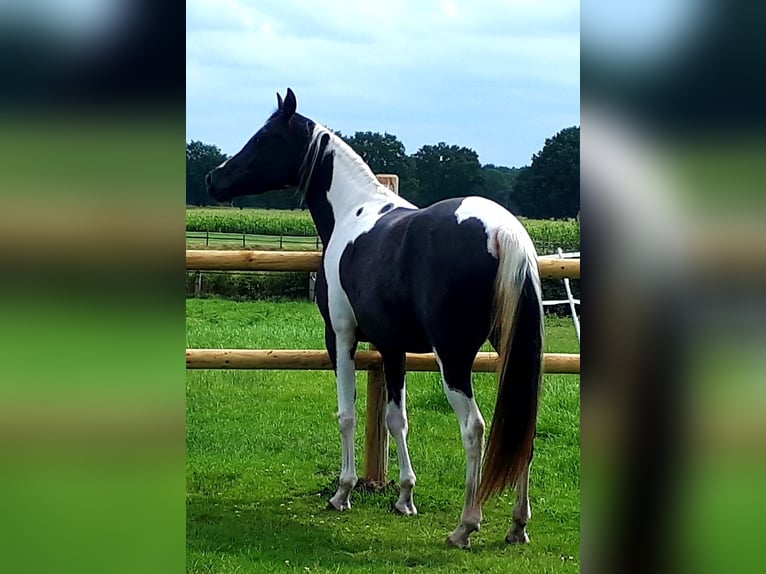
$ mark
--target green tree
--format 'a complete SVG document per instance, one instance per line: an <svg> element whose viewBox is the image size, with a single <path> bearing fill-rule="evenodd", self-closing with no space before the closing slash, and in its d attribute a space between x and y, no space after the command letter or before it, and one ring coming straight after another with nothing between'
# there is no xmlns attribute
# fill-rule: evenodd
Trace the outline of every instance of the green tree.
<svg viewBox="0 0 766 574"><path fill-rule="evenodd" d="M370 167L375 174L395 174L399 176L399 191L401 196L414 201L418 188L418 183L414 175L413 161L407 156L404 144L393 134L386 133L382 134L368 131L364 132L357 131L353 136L344 136L339 132L335 133L340 137L356 151Z"/></svg>
<svg viewBox="0 0 766 574"><path fill-rule="evenodd" d="M186 203L190 205L205 205L217 203L207 193L204 179L206 174L228 158L217 146L193 140L186 144Z"/></svg>
<svg viewBox="0 0 766 574"><path fill-rule="evenodd" d="M522 169L517 178L511 196L511 201L516 204L521 215L537 218L568 218L575 217L580 209L580 127L573 126L562 130L551 138L546 139L543 149L538 153L533 155L531 165Z"/></svg>
<svg viewBox="0 0 766 574"><path fill-rule="evenodd" d="M511 196L514 185L519 172L519 168L511 168L503 166L496 166L492 164L487 164L482 167L482 175L483 181L481 187L475 194L489 198L509 209L515 212L515 207L511 200Z"/></svg>
<svg viewBox="0 0 766 574"><path fill-rule="evenodd" d="M435 145L426 145L422 147L413 156L415 163L415 174L420 184L416 202L421 206L425 206L447 198L474 195L482 188L483 180L480 163L476 152L469 148L451 145L441 142Z"/></svg>

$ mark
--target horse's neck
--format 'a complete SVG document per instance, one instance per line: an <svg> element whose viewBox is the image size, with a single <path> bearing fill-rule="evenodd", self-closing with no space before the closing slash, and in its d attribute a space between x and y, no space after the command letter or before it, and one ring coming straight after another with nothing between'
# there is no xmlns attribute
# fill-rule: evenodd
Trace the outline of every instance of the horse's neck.
<svg viewBox="0 0 766 574"><path fill-rule="evenodd" d="M323 157L318 158L309 182L306 195L307 203L322 241L326 246L337 222L348 216L353 216L361 206L372 201L381 200L393 194L379 182L368 166L363 161L345 142L321 126L317 126L318 131L314 137L319 138L322 133L329 133L330 139Z"/></svg>
<svg viewBox="0 0 766 574"><path fill-rule="evenodd" d="M363 205L386 195L387 190L377 179L371 170L355 152L344 142L338 137L333 135L330 144L334 153L333 172L332 182L328 194L328 198L332 206L336 219L355 212Z"/></svg>

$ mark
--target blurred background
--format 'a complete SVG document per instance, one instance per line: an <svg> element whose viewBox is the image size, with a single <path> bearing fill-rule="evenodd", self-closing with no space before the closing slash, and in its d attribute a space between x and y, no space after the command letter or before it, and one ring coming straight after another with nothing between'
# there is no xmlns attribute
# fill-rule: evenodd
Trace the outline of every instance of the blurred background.
<svg viewBox="0 0 766 574"><path fill-rule="evenodd" d="M184 4L176 1L80 0L0 1L0 252L2 256L0 343L0 493L3 565L10 571L167 571L184 568L184 323L183 319L184 67ZM639 3L583 2L581 6L582 152L583 287L590 310L586 313L582 394L582 562L586 572L642 571L747 572L757 569L766 472L766 357L765 111L763 34L766 5L742 0L645 0Z"/></svg>
<svg viewBox="0 0 766 574"><path fill-rule="evenodd" d="M184 84L184 2L122 0L13 0L0 2L0 246L2 270L0 286L0 502L0 553L5 571L115 572L180 571L184 568L184 334L183 306Z"/></svg>
<svg viewBox="0 0 766 574"><path fill-rule="evenodd" d="M581 286L591 309L584 322L584 371L582 387L582 562L584 571L751 572L758 568L766 498L762 488L766 475L766 376L764 370L766 359L766 230L764 226L766 159L766 94L762 76L766 59L763 36L766 6L758 2L685 0L649 1L638 3L583 2L581 8L581 191L585 269Z"/></svg>

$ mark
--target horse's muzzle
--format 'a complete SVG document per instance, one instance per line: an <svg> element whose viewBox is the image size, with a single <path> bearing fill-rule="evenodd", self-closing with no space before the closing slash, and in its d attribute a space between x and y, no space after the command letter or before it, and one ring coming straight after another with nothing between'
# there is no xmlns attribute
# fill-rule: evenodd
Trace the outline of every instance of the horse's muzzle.
<svg viewBox="0 0 766 574"><path fill-rule="evenodd" d="M212 170L206 174L205 179L206 190L210 197L214 199L219 202L225 201L227 198L222 197L221 187L218 185L216 185L214 174L214 170Z"/></svg>

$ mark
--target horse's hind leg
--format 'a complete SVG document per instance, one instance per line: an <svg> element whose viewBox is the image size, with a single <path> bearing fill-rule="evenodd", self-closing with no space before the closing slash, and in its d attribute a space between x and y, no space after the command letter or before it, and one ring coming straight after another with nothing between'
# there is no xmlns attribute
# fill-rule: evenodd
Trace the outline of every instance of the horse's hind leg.
<svg viewBox="0 0 766 574"><path fill-rule="evenodd" d="M517 498L512 513L512 524L505 539L507 543L516 544L524 544L529 543L529 538L526 530L526 526L531 517L531 508L528 495L529 481L529 477L532 460L532 455L530 455L530 460L528 464L517 480ZM490 334L489 340L495 350L499 351L499 337L497 331L493 330Z"/></svg>
<svg viewBox="0 0 766 574"><path fill-rule="evenodd" d="M528 495L529 479L532 457L530 455L530 460L523 472L519 476L516 487L517 491L517 498L512 513L512 524L505 539L507 543L516 544L524 544L529 542L529 538L526 531L526 526L531 517L531 508ZM494 329L490 334L489 338L490 342L495 350L499 352L499 333Z"/></svg>
<svg viewBox="0 0 766 574"><path fill-rule="evenodd" d="M381 351L387 388L388 398L386 414L386 421L388 429L396 443L400 470L400 494L395 506L396 511L405 515L414 515L418 512L413 501L413 493L416 477L412 467L407 445L408 424L406 408L406 386L405 363L406 357L404 352L390 351Z"/></svg>
<svg viewBox="0 0 766 574"><path fill-rule="evenodd" d="M354 438L356 422L355 400L356 396L355 366L353 358L356 349L357 341L353 335L346 336L335 334L329 326L326 329L326 345L336 372L338 401L338 418L342 444L342 464L338 489L335 495L329 500L329 507L341 511L351 509L350 492L356 484L358 479L355 466Z"/></svg>
<svg viewBox="0 0 766 574"><path fill-rule="evenodd" d="M451 357L443 362L437 349L434 350L441 370L443 384L447 398L458 418L462 440L467 457L465 502L460 524L447 538L447 542L451 545L463 548L470 547L469 535L479 530L482 519L482 510L477 498L477 493L481 478L481 465L484 443L485 423L474 397L471 382L471 369L473 360L471 356L458 359Z"/></svg>
<svg viewBox="0 0 766 574"><path fill-rule="evenodd" d="M525 544L529 542L529 538L526 532L526 526L531 516L531 509L528 495L529 479L532 458L530 455L530 460L524 471L519 477L517 481L517 498L512 513L512 524L506 538L506 542L513 544Z"/></svg>

